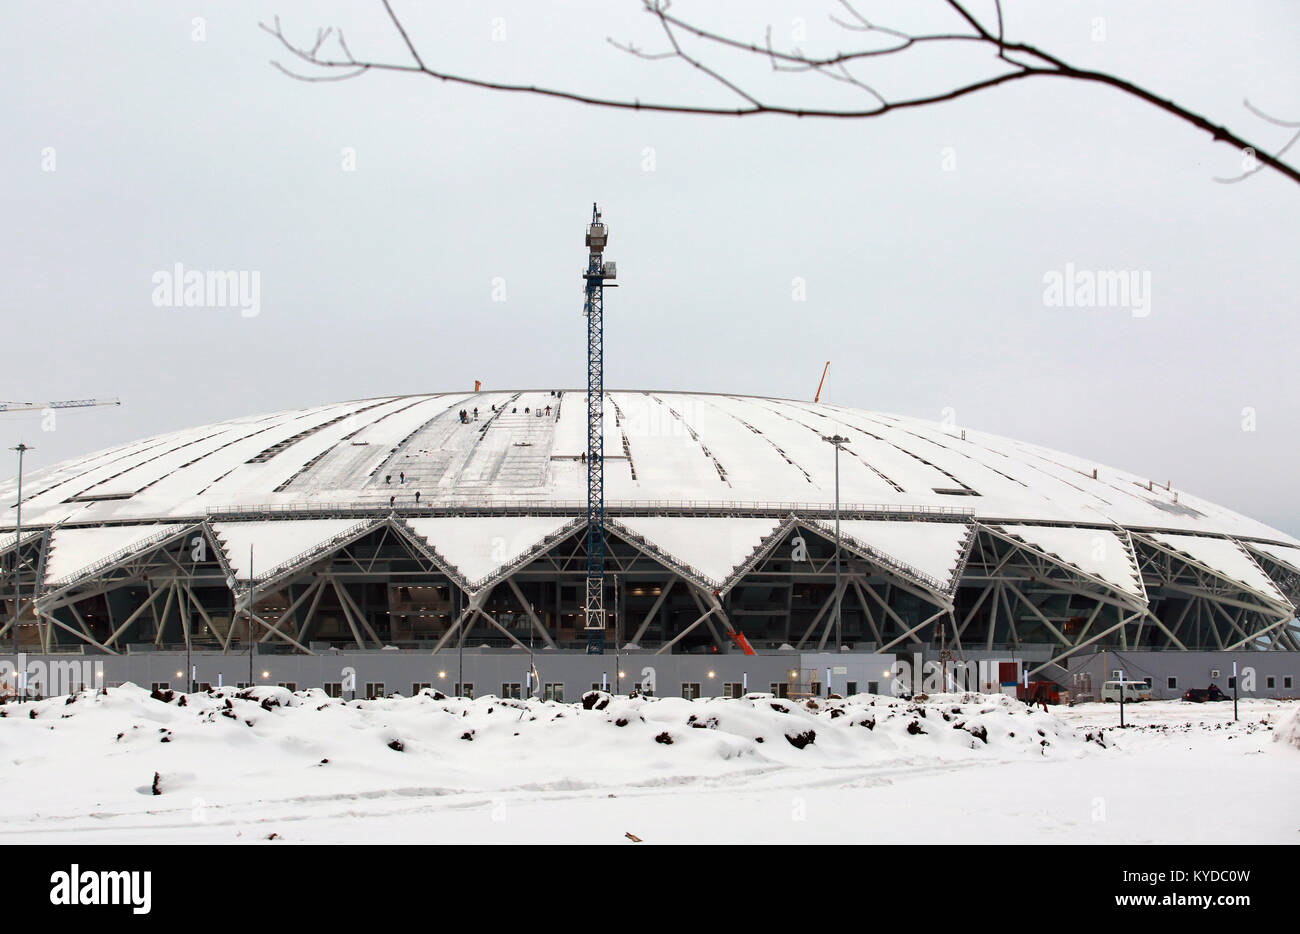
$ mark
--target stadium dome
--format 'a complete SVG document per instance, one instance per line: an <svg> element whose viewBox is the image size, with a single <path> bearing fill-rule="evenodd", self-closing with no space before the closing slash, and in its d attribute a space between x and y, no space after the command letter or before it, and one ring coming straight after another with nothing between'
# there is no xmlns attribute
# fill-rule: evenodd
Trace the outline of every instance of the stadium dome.
<svg viewBox="0 0 1300 934"><path fill-rule="evenodd" d="M867 651L900 651L909 645L1045 646L1062 658L1086 646L1300 649L1292 621L1300 594L1300 540L1165 484L1074 456L976 431L834 405L720 394L612 390L605 397L605 480L609 561L620 642L675 651L729 650L741 634L756 647L826 646L834 597L840 597L844 640ZM261 641L301 653L336 644L441 649L459 626L480 620L485 639L517 645L526 633L560 649L579 645L585 519L585 393L543 390L384 397L234 419L122 445L23 476L20 542L16 479L1 483L0 538L7 620L17 591L24 605L20 642L46 651L70 644L115 653L133 645L180 645L182 616L202 617L194 642L232 651L248 636L240 615L253 602ZM835 574L836 517L844 560Z"/></svg>

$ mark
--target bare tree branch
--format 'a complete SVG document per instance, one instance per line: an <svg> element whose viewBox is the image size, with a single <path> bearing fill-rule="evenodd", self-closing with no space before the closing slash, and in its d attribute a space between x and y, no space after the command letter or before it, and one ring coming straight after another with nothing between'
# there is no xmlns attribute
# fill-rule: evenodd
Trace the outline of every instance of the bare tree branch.
<svg viewBox="0 0 1300 934"><path fill-rule="evenodd" d="M1248 100L1243 100L1244 107L1254 115L1274 125L1286 128L1294 128L1298 130L1276 153L1277 157L1284 156L1300 138L1300 121L1294 122L1280 120L1256 108ZM1242 181L1263 170L1264 164L1259 161L1257 155L1253 150L1248 149L1243 152L1243 170L1241 174L1231 178L1215 177L1214 181L1225 184L1232 184Z"/></svg>
<svg viewBox="0 0 1300 934"><path fill-rule="evenodd" d="M681 60L742 101L731 107L652 102L598 96L568 89L509 83L444 71L426 64L389 0L379 0L410 55L412 64L355 58L339 29L318 29L313 44L296 44L287 38L277 16L272 27L259 23L299 62L318 72L302 73L273 60L272 65L290 77L304 81L346 80L373 71L409 73L481 89L548 97L597 107L697 115L746 117L763 114L832 119L870 119L898 110L934 105L1028 78L1054 77L1103 85L1145 102L1210 135L1212 140L1235 146L1245 155L1248 166L1239 177L1214 180L1232 184L1268 167L1300 185L1300 170L1280 160L1300 138L1300 131L1275 153L1268 152L1202 115L1116 75L1076 67L1032 44L1007 40L1001 0L993 0L997 26L991 29L968 9L968 0L941 0L969 31L914 34L875 23L858 9L853 0L837 0L848 18L831 15L830 20L848 33L877 37L886 43L820 57L809 56L798 48L776 48L769 25L762 45L705 29L673 14L671 0L641 0L643 11L657 20L667 45L660 51L648 51L631 42L606 41L627 54L648 61ZM984 45L992 51L992 59L1004 70L933 93L910 97L893 97L855 73L854 68L888 56L899 56L922 45ZM871 100L867 106L840 108L801 107L767 103L684 45L683 39L764 58L776 72L813 72L863 91ZM1248 111L1271 124L1300 130L1300 123L1281 122L1245 102ZM341 58L323 53L332 38L341 52Z"/></svg>

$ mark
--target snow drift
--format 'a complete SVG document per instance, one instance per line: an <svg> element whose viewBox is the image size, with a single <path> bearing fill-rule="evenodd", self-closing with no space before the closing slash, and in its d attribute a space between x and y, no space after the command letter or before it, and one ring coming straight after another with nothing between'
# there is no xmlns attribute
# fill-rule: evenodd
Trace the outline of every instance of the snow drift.
<svg viewBox="0 0 1300 934"><path fill-rule="evenodd" d="M1300 707L1297 707L1291 714L1279 723L1274 737L1275 741L1286 743L1300 749Z"/></svg>
<svg viewBox="0 0 1300 934"><path fill-rule="evenodd" d="M122 786L156 797L220 784L223 775L251 769L256 782L286 770L353 771L350 782L373 790L430 779L461 788L509 788L528 784L645 783L677 776L714 775L795 765L859 764L897 758L950 760L1075 755L1090 747L1057 717L999 695L949 694L912 702L872 695L802 702L755 693L735 700L628 697L593 691L571 704L494 697L454 698L427 690L414 697L343 701L314 689L295 693L278 687L226 688L198 694L148 691L129 685L1 708L0 754L21 759L69 758L68 768L81 771L93 762L97 782L122 772ZM302 778L305 787L328 788L330 781Z"/></svg>
<svg viewBox="0 0 1300 934"><path fill-rule="evenodd" d="M1273 745L1268 736L1276 728L1293 747L1298 730L1294 704L1243 700L1246 720L1233 724L1231 707L1170 702L1135 705L1121 731L1113 705L1093 704L1044 712L1000 695L946 694L910 701L871 695L807 702L754 694L738 699L655 699L590 692L577 703L450 698L429 690L417 696L353 702L272 687L182 695L128 686L0 707L0 773L11 793L0 799L0 840L176 841L421 841L622 840L625 830L647 840L897 841L910 839L1025 840L1274 839L1295 821L1263 811L1254 823L1234 811L1208 831L1186 814L1217 814L1205 773L1289 803L1297 761L1293 749ZM1087 808L1099 793L1119 820L1097 823Z"/></svg>

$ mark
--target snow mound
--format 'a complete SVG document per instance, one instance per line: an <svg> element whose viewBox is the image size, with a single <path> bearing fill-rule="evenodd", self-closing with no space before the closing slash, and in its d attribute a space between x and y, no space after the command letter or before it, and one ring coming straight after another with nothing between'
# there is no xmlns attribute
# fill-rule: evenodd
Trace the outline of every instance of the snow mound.
<svg viewBox="0 0 1300 934"><path fill-rule="evenodd" d="M88 754L98 747L147 758L140 781L159 772L158 793L193 784L190 776L224 766L223 756L269 762L286 755L291 763L351 762L372 764L380 776L395 759L422 760L425 774L489 776L498 785L525 777L564 781L599 775L612 779L646 773L695 774L713 765L857 764L902 756L947 759L1077 754L1087 746L1062 719L1001 695L941 694L909 701L874 695L796 701L757 692L737 699L656 698L589 692L574 704L494 697L454 698L428 689L415 696L345 701L315 689L295 692L280 687L223 688L201 693L149 692L130 684L0 710L13 727L25 721L32 735L22 738L29 750L75 740ZM18 742L11 728L0 739Z"/></svg>
<svg viewBox="0 0 1300 934"><path fill-rule="evenodd" d="M1279 723L1274 737L1275 741L1286 743L1300 749L1300 707L1298 707Z"/></svg>

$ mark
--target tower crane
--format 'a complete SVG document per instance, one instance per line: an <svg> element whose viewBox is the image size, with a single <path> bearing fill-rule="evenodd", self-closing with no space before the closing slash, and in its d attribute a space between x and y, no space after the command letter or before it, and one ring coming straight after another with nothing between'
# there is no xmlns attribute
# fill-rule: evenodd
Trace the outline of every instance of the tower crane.
<svg viewBox="0 0 1300 934"><path fill-rule="evenodd" d="M52 409L64 409L116 405L121 405L120 400L116 398L108 399L69 400L42 402L0 402L0 413Z"/></svg>
<svg viewBox="0 0 1300 934"><path fill-rule="evenodd" d="M606 615L604 605L604 566L605 552L604 529L603 444L603 291L607 280L616 278L616 263L604 261L603 252L608 240L608 227L602 220L597 205L593 203L592 219L586 230L586 245L589 250L589 260L584 274L586 297L584 311L587 321L587 536L587 556L584 625L587 636L587 654L604 654Z"/></svg>

